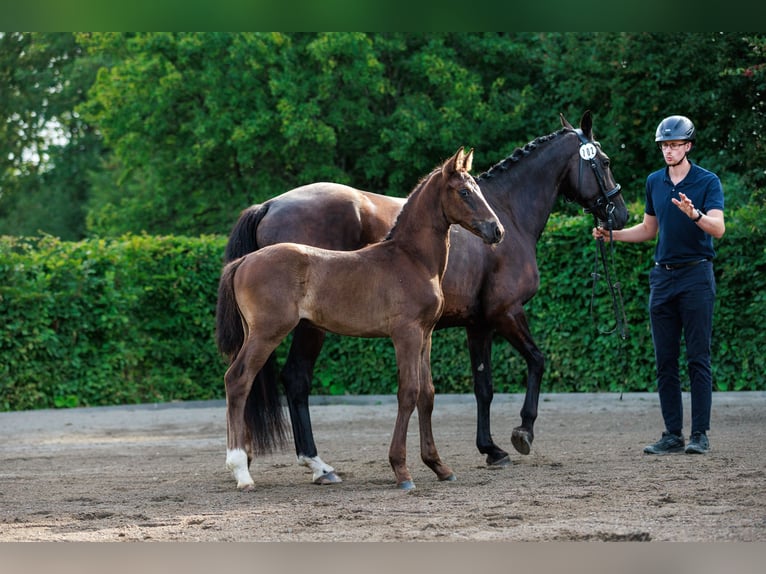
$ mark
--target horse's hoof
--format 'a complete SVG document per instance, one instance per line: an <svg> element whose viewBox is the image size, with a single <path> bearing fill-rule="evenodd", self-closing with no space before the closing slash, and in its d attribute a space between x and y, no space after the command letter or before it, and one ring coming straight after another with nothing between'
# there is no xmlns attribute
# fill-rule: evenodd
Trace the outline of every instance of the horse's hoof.
<svg viewBox="0 0 766 574"><path fill-rule="evenodd" d="M444 478L439 478L440 481L450 481L448 482L456 481L457 479L456 475L453 473L448 476Z"/></svg>
<svg viewBox="0 0 766 574"><path fill-rule="evenodd" d="M533 440L531 433L519 427L513 430L511 440L514 447L520 454L527 455L530 453L532 440Z"/></svg>
<svg viewBox="0 0 766 574"><path fill-rule="evenodd" d="M314 484L321 485L325 485L342 483L342 479L334 472L331 471L318 477L318 478L313 481Z"/></svg>
<svg viewBox="0 0 766 574"><path fill-rule="evenodd" d="M503 453L503 455L496 459L489 455L487 456L486 461L488 467L493 469L497 469L504 468L511 465L511 461L510 457L507 453Z"/></svg>
<svg viewBox="0 0 766 574"><path fill-rule="evenodd" d="M415 485L413 481L411 480L406 480L398 484L397 487L401 490L407 491L411 491L415 489Z"/></svg>
<svg viewBox="0 0 766 574"><path fill-rule="evenodd" d="M254 492L255 488L254 484L245 484L241 486L238 485L238 490L241 492Z"/></svg>

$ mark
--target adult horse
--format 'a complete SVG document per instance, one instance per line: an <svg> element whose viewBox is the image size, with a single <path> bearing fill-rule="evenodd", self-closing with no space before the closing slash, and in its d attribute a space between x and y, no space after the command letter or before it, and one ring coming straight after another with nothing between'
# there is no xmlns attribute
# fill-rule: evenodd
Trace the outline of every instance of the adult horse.
<svg viewBox="0 0 766 574"><path fill-rule="evenodd" d="M261 249L229 263L224 269L219 283L219 303L236 304L245 333L245 341L225 374L227 405L227 464L241 490L253 490L254 482L248 469L253 453L268 450L284 436L276 381L253 380L280 342L302 321L342 335L366 337L390 337L395 347L398 377L398 413L388 456L400 489L415 488L406 463L407 428L413 409L417 406L420 431L421 458L440 480L454 480L454 473L438 456L431 428L434 391L430 367L431 334L445 304L440 284L447 265L451 224L458 224L491 245L500 242L505 231L469 172L474 152L465 153L461 147L454 156L423 179L409 196L386 240L355 251L335 251L293 243L280 243Z"/></svg>
<svg viewBox="0 0 766 574"><path fill-rule="evenodd" d="M449 263L442 285L446 304L435 329L463 326L466 330L477 406L476 445L490 466L510 463L508 453L496 445L491 437L490 408L493 395L491 368L491 346L494 333L501 335L524 357L527 367L526 392L521 412L521 425L513 430L511 440L518 453L529 454L533 438L545 358L531 335L523 305L534 296L540 284L535 248L559 194L578 203L615 229L623 228L629 213L609 167L609 160L593 137L591 113L586 111L577 130L561 115L562 130L533 140L479 176L477 182L507 231L504 242L492 250L458 227L453 227ZM315 183L295 189L244 210L230 234L225 256L227 261L271 244L290 241L340 250L352 250L385 237L404 201L332 183ZM294 441L299 463L312 467L314 483L340 482L332 467L319 458L311 429L308 402L314 365L324 341L323 331L302 323L293 332L293 340L281 374L291 418ZM220 351L231 359L241 345L243 336L236 309L218 304L216 337ZM273 356L259 376L271 380L279 375Z"/></svg>

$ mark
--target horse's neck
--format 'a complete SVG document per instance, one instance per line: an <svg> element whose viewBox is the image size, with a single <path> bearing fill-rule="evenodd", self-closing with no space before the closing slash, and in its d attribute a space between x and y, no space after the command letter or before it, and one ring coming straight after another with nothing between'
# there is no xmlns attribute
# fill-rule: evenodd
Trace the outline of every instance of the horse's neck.
<svg viewBox="0 0 766 574"><path fill-rule="evenodd" d="M421 189L410 196L399 214L398 218L390 236L390 240L395 241L399 247L427 266L432 273L442 276L446 268L449 243L449 234L450 224L444 215L437 190Z"/></svg>
<svg viewBox="0 0 766 574"><path fill-rule="evenodd" d="M561 135L555 139L542 144L540 149L533 150L530 154L508 164L505 169L493 169L489 177L485 174L478 180L483 193L506 227L510 224L520 230L534 237L539 237L543 230L554 207L566 169L566 157L552 147L565 144ZM552 155L564 158L559 161L551 161Z"/></svg>

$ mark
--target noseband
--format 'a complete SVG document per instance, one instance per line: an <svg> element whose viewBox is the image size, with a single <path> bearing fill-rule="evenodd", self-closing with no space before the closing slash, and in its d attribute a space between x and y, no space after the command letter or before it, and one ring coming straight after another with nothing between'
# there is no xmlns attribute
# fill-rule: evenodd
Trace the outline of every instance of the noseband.
<svg viewBox="0 0 766 574"><path fill-rule="evenodd" d="M600 189L600 196L590 207L583 209L587 213L593 213L595 218L597 210L603 209L607 217L606 223L611 232L613 224L612 217L615 207L611 199L621 191L621 187L618 183L612 190L607 190L606 179L605 174L601 166L595 161L598 154L595 143L587 139L579 128L574 131L580 141L579 153L580 157L578 177L578 189L582 188L582 180L583 164L586 160L590 165Z"/></svg>

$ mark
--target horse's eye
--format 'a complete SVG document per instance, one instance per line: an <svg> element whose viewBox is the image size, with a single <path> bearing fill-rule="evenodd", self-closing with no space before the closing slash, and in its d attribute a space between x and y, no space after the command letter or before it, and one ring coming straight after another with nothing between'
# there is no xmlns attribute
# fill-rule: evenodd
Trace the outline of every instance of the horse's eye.
<svg viewBox="0 0 766 574"><path fill-rule="evenodd" d="M470 194L470 190L467 188L461 188L459 191L460 196L463 198L465 198L469 196Z"/></svg>

